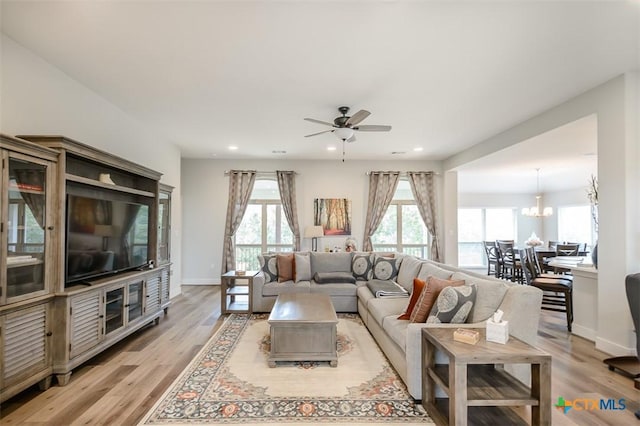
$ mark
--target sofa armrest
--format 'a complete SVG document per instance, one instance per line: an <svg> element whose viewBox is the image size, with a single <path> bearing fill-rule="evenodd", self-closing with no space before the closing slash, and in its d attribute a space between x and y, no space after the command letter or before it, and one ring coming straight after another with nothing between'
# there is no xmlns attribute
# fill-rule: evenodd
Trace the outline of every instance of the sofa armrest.
<svg viewBox="0 0 640 426"><path fill-rule="evenodd" d="M265 279L264 272L260 271L254 276L252 286L252 297L254 301L261 300L263 293L263 288L265 283Z"/></svg>
<svg viewBox="0 0 640 426"><path fill-rule="evenodd" d="M533 346L537 345L536 344L539 320L541 309L542 295L542 291L537 288L525 285L515 285L510 286L499 308L504 312L503 319L509 321L509 334Z"/></svg>

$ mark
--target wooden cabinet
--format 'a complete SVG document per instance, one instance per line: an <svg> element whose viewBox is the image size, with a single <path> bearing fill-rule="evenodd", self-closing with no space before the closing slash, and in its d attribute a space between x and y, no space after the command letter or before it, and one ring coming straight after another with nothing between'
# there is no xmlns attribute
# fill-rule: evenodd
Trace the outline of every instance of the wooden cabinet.
<svg viewBox="0 0 640 426"><path fill-rule="evenodd" d="M58 154L51 150L0 134L0 373L0 403L37 382L44 388L50 385L51 365L50 341L51 337L51 305L58 261L58 256L54 248L58 240L56 222L58 217L55 207L56 190L55 181Z"/></svg>
<svg viewBox="0 0 640 426"><path fill-rule="evenodd" d="M102 339L104 331L104 319L102 299L103 297L101 291L85 293L70 298L69 303L70 307L69 314L70 333L69 358L73 359L98 345Z"/></svg>

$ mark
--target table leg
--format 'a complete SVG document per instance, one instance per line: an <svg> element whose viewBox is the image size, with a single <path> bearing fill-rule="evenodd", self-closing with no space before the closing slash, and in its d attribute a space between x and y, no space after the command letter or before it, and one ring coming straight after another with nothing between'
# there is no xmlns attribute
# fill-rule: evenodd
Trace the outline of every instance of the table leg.
<svg viewBox="0 0 640 426"><path fill-rule="evenodd" d="M532 425L551 425L551 361L543 361L538 364L531 364L531 390L532 396L538 400L538 405L532 407L531 416Z"/></svg>
<svg viewBox="0 0 640 426"><path fill-rule="evenodd" d="M467 425L468 410L467 393L467 367L466 363L457 363L452 359L450 359L449 368L449 425L463 426Z"/></svg>
<svg viewBox="0 0 640 426"><path fill-rule="evenodd" d="M435 362L435 347L428 339L423 339L422 349L423 365L422 377L423 377L422 389L423 407L427 407L429 404L435 407L435 382L429 373L430 369L434 368Z"/></svg>

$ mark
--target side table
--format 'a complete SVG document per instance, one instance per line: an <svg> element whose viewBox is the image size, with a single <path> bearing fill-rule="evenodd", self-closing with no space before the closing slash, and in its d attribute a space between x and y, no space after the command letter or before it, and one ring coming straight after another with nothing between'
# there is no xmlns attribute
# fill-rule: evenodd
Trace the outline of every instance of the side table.
<svg viewBox="0 0 640 426"><path fill-rule="evenodd" d="M241 275L234 271L229 271L221 276L221 314L234 313L252 313L252 292L253 278L259 271L247 271Z"/></svg>
<svg viewBox="0 0 640 426"><path fill-rule="evenodd" d="M516 413L504 407L531 405L531 425L551 425L551 356L544 352L512 336L506 345L486 341L485 329L477 329L480 333L480 341L474 345L453 341L453 328L440 329L436 328L424 328L422 332L422 352L423 406L437 424L460 425L468 425L468 419L480 419L487 424L502 424L523 421ZM499 364L513 364L531 364L531 389L502 370L495 367ZM448 364L435 364L435 349L442 351L448 358ZM445 399L436 399L435 394L436 385L448 395L448 405Z"/></svg>

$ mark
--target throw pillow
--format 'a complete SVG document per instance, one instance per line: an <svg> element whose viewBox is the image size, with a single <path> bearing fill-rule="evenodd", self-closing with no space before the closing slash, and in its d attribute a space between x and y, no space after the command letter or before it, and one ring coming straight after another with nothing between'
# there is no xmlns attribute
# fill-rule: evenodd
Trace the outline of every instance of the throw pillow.
<svg viewBox="0 0 640 426"><path fill-rule="evenodd" d="M456 287L447 287L442 290L426 322L429 323L445 323L460 324L465 323L474 304L476 297L477 289L475 285L465 285Z"/></svg>
<svg viewBox="0 0 640 426"><path fill-rule="evenodd" d="M352 261L352 269L353 275L356 280L364 280L366 281L372 278L372 269L373 267L371 259L372 256L368 253L362 254L354 254Z"/></svg>
<svg viewBox="0 0 640 426"><path fill-rule="evenodd" d="M265 279L265 283L276 281L278 277L277 263L276 254L264 253L260 255L259 254L258 258L260 266L260 270L264 273Z"/></svg>
<svg viewBox="0 0 640 426"><path fill-rule="evenodd" d="M295 253L294 257L295 271L295 282L303 281L307 281L311 280L311 274L310 257L308 253L302 254Z"/></svg>
<svg viewBox="0 0 640 426"><path fill-rule="evenodd" d="M398 270L402 259L400 258L389 258L375 255L374 259L373 268L373 279L386 280L395 280L398 274Z"/></svg>
<svg viewBox="0 0 640 426"><path fill-rule="evenodd" d="M409 320L417 301L419 298L426 284L424 281L416 278L414 278L413 283L413 289L411 293L411 297L409 301L408 305L404 313L399 316L398 319L403 320Z"/></svg>
<svg viewBox="0 0 640 426"><path fill-rule="evenodd" d="M464 280L457 281L445 280L431 276L426 280L426 284L410 316L410 321L413 323L424 323L432 309L432 308L442 289L449 286L461 286L465 284Z"/></svg>
<svg viewBox="0 0 640 426"><path fill-rule="evenodd" d="M294 256L293 252L288 254L277 254L278 282L283 282L293 280L295 267L294 262Z"/></svg>

